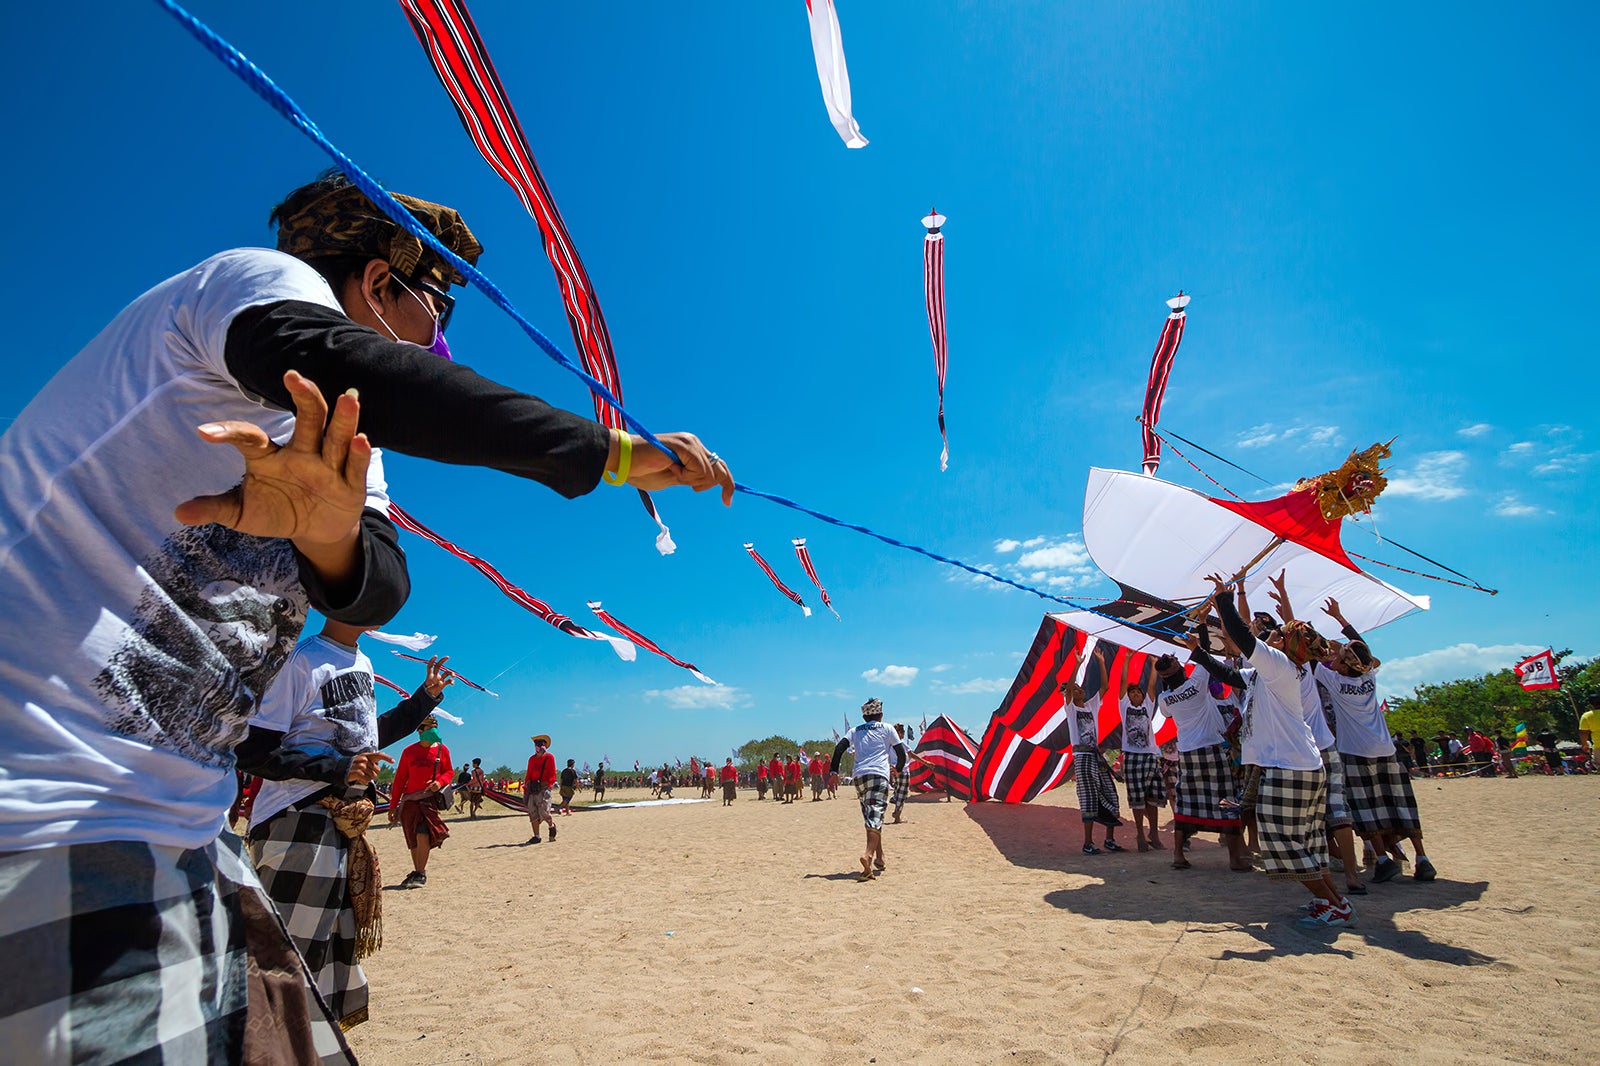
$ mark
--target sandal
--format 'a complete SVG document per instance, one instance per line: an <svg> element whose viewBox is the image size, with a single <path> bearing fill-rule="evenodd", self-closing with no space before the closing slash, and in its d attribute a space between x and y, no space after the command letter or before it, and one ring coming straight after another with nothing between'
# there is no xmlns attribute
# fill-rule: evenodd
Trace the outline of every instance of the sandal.
<svg viewBox="0 0 1600 1066"><path fill-rule="evenodd" d="M1096 855L1101 854L1101 849L1091 844L1085 844L1082 849L1083 855Z"/></svg>

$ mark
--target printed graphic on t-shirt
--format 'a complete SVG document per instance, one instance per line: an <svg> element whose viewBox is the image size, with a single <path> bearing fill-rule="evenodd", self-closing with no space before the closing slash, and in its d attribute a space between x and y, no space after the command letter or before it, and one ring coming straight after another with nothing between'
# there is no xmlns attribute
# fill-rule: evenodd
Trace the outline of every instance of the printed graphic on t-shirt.
<svg viewBox="0 0 1600 1066"><path fill-rule="evenodd" d="M251 536L215 524L175 532L141 568L150 581L126 626L118 622L117 646L92 684L110 712L108 726L115 734L179 753L203 766L229 766L232 749L246 734L246 722L270 682L294 649L309 608L289 541Z"/></svg>
<svg viewBox="0 0 1600 1066"><path fill-rule="evenodd" d="M376 720L376 702L373 676L363 670L353 670L333 676L321 686L320 694L324 718L333 729L332 746L338 751L351 754L376 750L377 740L374 724Z"/></svg>
<svg viewBox="0 0 1600 1066"><path fill-rule="evenodd" d="M1077 732L1084 746L1092 746L1098 744L1097 715L1094 708L1086 706L1081 708L1075 708L1075 715L1077 727Z"/></svg>
<svg viewBox="0 0 1600 1066"><path fill-rule="evenodd" d="M1142 752L1151 746L1150 735L1150 712L1147 705L1134 706L1130 704L1125 717L1124 728L1124 747Z"/></svg>

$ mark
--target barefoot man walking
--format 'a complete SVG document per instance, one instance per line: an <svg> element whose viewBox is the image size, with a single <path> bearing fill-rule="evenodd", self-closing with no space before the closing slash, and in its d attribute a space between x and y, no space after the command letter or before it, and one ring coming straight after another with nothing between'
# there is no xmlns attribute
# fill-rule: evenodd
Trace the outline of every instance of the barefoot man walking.
<svg viewBox="0 0 1600 1066"><path fill-rule="evenodd" d="M862 706L863 724L851 729L839 742L832 756L830 772L836 772L847 749L855 753L853 776L865 824L866 848L860 859L862 870L858 880L868 881L885 869L882 836L883 821L888 802L892 752L892 768L901 772L905 771L908 755L904 740L893 729L882 722L883 702L873 697Z"/></svg>

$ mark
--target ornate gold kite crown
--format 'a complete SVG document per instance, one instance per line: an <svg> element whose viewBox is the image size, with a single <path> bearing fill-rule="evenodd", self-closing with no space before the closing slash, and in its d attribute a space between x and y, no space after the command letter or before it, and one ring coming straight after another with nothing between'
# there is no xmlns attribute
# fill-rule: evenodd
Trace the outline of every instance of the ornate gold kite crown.
<svg viewBox="0 0 1600 1066"><path fill-rule="evenodd" d="M1369 514L1374 502L1389 483L1379 464L1391 455L1392 438L1388 443L1377 443L1362 451L1353 451L1340 467L1332 471L1300 480L1294 485L1294 491L1314 489L1321 514L1331 522L1360 513Z"/></svg>

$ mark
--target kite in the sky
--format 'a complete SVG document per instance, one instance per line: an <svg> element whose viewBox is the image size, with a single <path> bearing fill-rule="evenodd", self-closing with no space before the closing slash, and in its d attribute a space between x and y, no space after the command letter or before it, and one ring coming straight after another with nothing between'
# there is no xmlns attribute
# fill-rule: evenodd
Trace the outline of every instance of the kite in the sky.
<svg viewBox="0 0 1600 1066"><path fill-rule="evenodd" d="M1144 449L1143 473L1153 477L1160 463L1161 441L1153 429L1159 421L1162 402L1177 351L1180 345L1186 322L1186 308L1191 298L1181 291L1178 295L1166 302L1170 312L1165 322L1151 362L1141 416L1143 445Z"/></svg>
<svg viewBox="0 0 1600 1066"><path fill-rule="evenodd" d="M607 642L623 661L635 661L637 649L629 641L581 628L567 616L560 614L507 579L492 565L448 540L424 525L391 500L389 506L389 517L399 527L424 538L466 562L490 580L509 598L553 626L573 637Z"/></svg>
<svg viewBox="0 0 1600 1066"><path fill-rule="evenodd" d="M587 605L591 610L603 623L624 636L638 646L657 655L690 672L698 679L707 684L716 685L717 683L701 672L695 665L679 659L668 653L653 641L618 620L609 612L604 610L600 601L588 601Z"/></svg>
<svg viewBox="0 0 1600 1066"><path fill-rule="evenodd" d="M744 547L751 557L763 571L775 587L795 604L801 608L806 617L810 617L812 612L799 595L783 583L778 577L768 562L761 556L752 543L745 543Z"/></svg>
<svg viewBox="0 0 1600 1066"><path fill-rule="evenodd" d="M596 293L464 0L399 0L440 81L452 99L464 127L487 162L514 190L540 229L544 247L557 278L574 340L585 371L602 383L621 404L623 397L618 368L608 328ZM671 554L676 546L650 495L640 489L641 502L660 528L655 542L661 554ZM595 394L596 418L610 429L629 432L617 411Z"/></svg>
<svg viewBox="0 0 1600 1066"><path fill-rule="evenodd" d="M475 682L465 677L455 670L447 671L451 677L469 687L499 699L498 694ZM429 660L391 649L391 654L410 661L427 664Z"/></svg>
<svg viewBox="0 0 1600 1066"><path fill-rule="evenodd" d="M947 470L949 449L945 423L944 396L947 368L947 342L945 313L943 237L941 229L947 218L934 210L921 220L927 231L924 246L924 273L926 310L934 353L938 391L938 423L943 444L940 460L940 471Z"/></svg>
<svg viewBox="0 0 1600 1066"><path fill-rule="evenodd" d="M838 620L839 614L832 606L829 595L819 579L812 561L804 538L791 540L797 556L809 578L818 589L822 602Z"/></svg>
<svg viewBox="0 0 1600 1066"><path fill-rule="evenodd" d="M1377 464L1390 453L1380 444L1350 456L1338 470L1304 480L1284 496L1258 502L1217 499L1154 477L1097 468L1090 469L1085 499L1083 526L1084 546L1101 569L1121 585L1148 598L1193 605L1208 603L1212 588L1205 575L1216 573L1234 578L1265 607L1267 580L1283 571L1292 603L1320 604L1330 597L1337 599L1348 622L1364 633L1430 604L1428 597L1411 595L1359 569L1341 545L1341 519L1368 509L1386 482Z"/></svg>
<svg viewBox="0 0 1600 1066"><path fill-rule="evenodd" d="M868 144L852 114L851 93L840 28L833 0L806 0L812 44L821 89L831 122L841 138L849 148L862 148Z"/></svg>

